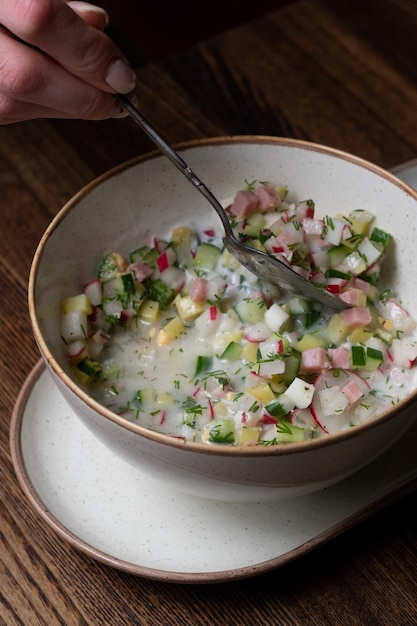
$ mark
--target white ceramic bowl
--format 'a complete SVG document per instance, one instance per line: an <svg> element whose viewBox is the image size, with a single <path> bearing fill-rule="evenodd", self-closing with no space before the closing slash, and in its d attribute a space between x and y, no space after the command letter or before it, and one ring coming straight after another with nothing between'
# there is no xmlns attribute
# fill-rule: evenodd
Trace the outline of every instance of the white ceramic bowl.
<svg viewBox="0 0 417 626"><path fill-rule="evenodd" d="M83 189L62 208L45 233L36 252L30 272L29 303L31 321L40 352L54 380L72 408L97 438L128 462L155 477L171 483L173 488L209 498L250 501L292 497L317 490L338 481L362 467L382 453L403 434L415 418L417 394L416 389L391 410L345 432L298 444L237 448L184 442L137 426L98 404L73 380L64 354L60 332L60 303L62 298L79 291L86 279L95 275L100 259L113 248L125 252L152 234L169 234L178 221L203 228L221 225L216 213L202 196L165 157L155 152L122 165L102 176ZM287 139L251 136L209 139L180 146L181 155L220 200L229 198L248 180L270 180L287 186L299 199L314 198L319 212L331 214L363 208L377 214L377 225L393 234L396 244L390 257L386 260L384 280L395 287L406 307L417 317L415 282L409 278L415 265L417 193L386 171L353 156L318 145Z"/></svg>

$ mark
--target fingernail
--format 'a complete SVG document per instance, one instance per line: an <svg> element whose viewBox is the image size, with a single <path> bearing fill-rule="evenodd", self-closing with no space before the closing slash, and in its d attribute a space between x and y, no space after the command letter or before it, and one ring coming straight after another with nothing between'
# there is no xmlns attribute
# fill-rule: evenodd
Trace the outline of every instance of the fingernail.
<svg viewBox="0 0 417 626"><path fill-rule="evenodd" d="M102 15L105 23L106 28L109 24L109 16L107 12L103 8L90 3L77 0L70 0L67 4L68 6L78 13L96 13Z"/></svg>
<svg viewBox="0 0 417 626"><path fill-rule="evenodd" d="M134 72L126 62L121 59L115 59L110 65L105 76L105 80L109 86L117 92L125 94L130 92L135 88L136 82L136 76Z"/></svg>

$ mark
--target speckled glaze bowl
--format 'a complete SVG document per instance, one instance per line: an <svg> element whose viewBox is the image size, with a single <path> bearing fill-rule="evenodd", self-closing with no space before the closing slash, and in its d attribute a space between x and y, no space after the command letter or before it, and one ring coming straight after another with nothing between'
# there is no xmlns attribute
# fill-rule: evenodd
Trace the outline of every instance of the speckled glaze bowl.
<svg viewBox="0 0 417 626"><path fill-rule="evenodd" d="M170 484L172 488L207 498L236 501L261 501L291 497L319 490L344 478L370 462L392 445L411 425L416 416L417 380L412 392L392 409L348 431L302 443L263 447L226 447L192 443L147 430L120 417L96 402L73 379L65 357L60 331L60 303L62 298L79 291L88 278L95 275L99 261L109 250L118 249L123 253L155 233L162 235L179 222L204 228L221 226L219 219L209 204L163 155L155 152L121 165L89 184L65 205L47 229L34 256L29 283L29 311L35 337L41 354L56 384L75 413L97 437L97 445L104 444L128 463ZM320 145L280 138L245 136L208 139L178 146L182 156L220 200L229 198L248 180L269 180L288 186L300 199L314 198L318 212L331 214L364 208L376 214L377 224L392 234L396 243L385 265L384 281L393 286L412 315L417 316L416 282L409 278L416 267L415 248L417 219L417 193L388 172L358 158Z"/></svg>

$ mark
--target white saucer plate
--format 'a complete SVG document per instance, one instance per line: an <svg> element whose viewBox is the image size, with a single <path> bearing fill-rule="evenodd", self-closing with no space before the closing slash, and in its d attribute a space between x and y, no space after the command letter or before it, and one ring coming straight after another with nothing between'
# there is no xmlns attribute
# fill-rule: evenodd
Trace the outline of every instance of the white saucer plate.
<svg viewBox="0 0 417 626"><path fill-rule="evenodd" d="M45 522L62 538L78 550L105 564L142 577L169 582L192 583L222 582L253 576L279 567L310 551L411 491L417 486L417 462L415 455L417 440L417 423L382 456L360 472L334 486L314 494L282 502L243 504L197 499L155 482L117 457L95 438L74 414L60 394L43 365L40 361L32 371L21 390L13 412L10 434L11 450L14 467L24 493ZM394 169L395 174L409 184L417 187L417 160Z"/></svg>

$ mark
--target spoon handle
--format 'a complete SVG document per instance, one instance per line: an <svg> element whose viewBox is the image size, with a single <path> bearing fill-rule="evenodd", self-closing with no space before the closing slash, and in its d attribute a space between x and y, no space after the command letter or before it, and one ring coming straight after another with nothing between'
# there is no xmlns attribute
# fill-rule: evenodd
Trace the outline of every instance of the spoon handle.
<svg viewBox="0 0 417 626"><path fill-rule="evenodd" d="M221 220L228 235L233 239L236 239L227 216L222 206L210 190L193 171L177 152L163 139L155 129L132 103L127 96L118 93L118 97L123 106L132 118L158 147L184 175L206 198L216 211Z"/></svg>

